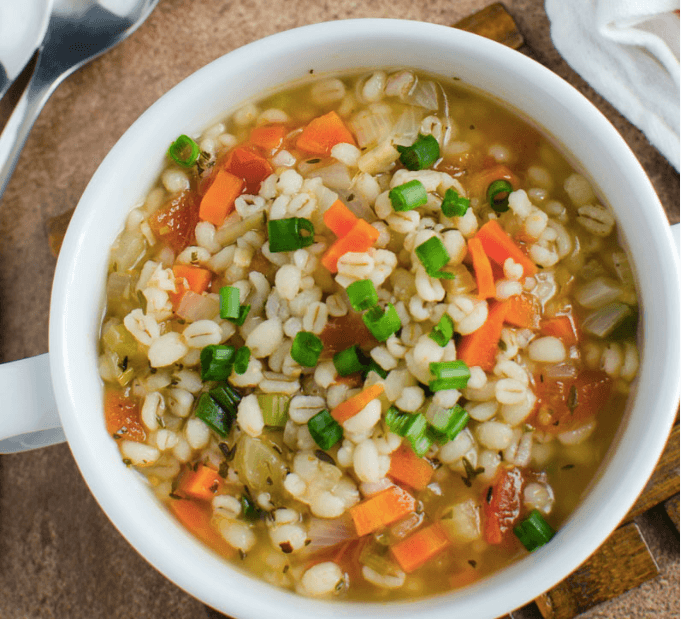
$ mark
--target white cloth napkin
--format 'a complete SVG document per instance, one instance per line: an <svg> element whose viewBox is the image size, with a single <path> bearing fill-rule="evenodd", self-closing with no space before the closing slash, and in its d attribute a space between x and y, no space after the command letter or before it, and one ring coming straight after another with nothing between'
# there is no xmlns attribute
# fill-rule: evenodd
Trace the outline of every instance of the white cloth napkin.
<svg viewBox="0 0 681 619"><path fill-rule="evenodd" d="M551 35L555 46L571 66L598 92L613 105L631 122L641 129L652 144L679 170L680 149L679 136L680 107L679 22L679 0L545 0L545 8L551 23Z"/></svg>

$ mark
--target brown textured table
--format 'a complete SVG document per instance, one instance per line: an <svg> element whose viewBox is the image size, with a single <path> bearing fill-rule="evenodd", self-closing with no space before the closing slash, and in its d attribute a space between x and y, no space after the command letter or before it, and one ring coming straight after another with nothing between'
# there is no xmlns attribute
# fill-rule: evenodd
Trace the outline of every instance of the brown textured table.
<svg viewBox="0 0 681 619"><path fill-rule="evenodd" d="M47 244L47 221L75 206L91 175L121 134L156 99L183 78L220 55L263 36L308 23L356 17L399 17L449 25L488 4L488 0L371 0L338 0L332 3L255 0L161 0L156 11L130 39L69 78L53 95L34 127L14 175L0 204L0 363L46 352L49 297L55 263ZM109 522L88 491L66 446L62 445L23 454L0 457L0 619L39 618L211 618L219 615L174 586L141 559ZM604 112L629 143L651 178L671 221L679 221L679 176L646 139L576 75L553 48L542 0L507 0L506 5L516 19L529 47L525 51L573 84ZM626 594L586 611L580 618L670 618L679 616L679 537L671 522L678 521L678 499L635 518L659 569L659 575ZM527 607L513 614L514 618L539 616L536 607ZM1 406L0 414L13 414Z"/></svg>

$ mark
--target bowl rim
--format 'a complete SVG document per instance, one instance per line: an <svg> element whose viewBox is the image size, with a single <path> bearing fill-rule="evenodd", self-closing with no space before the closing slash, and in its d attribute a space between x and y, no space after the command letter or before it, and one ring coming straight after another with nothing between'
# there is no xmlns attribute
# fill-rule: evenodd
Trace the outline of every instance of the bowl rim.
<svg viewBox="0 0 681 619"><path fill-rule="evenodd" d="M276 608L284 617L411 617L420 612L436 619L448 617L454 603L461 614L490 619L525 604L561 580L585 561L617 526L646 483L665 444L675 418L678 399L679 353L674 346L679 340L678 270L666 216L643 169L615 129L588 100L549 69L498 43L441 25L394 19L354 19L314 24L274 34L232 51L193 73L166 93L132 124L99 166L83 194L66 234L55 272L50 313L50 363L55 396L69 446L94 497L117 529L142 556L179 587L217 609L244 619L256 618ZM660 320L669 324L667 347L660 341L654 355L665 362L663 367L655 367L645 346L635 404L640 409L643 396L655 403L651 416L654 430L623 428L615 440L619 446L583 501L551 543L496 574L462 590L412 601L383 604L314 600L283 591L236 570L199 543L179 525L121 463L116 444L106 436L109 446L102 441L101 425L84 424L86 404L93 405L100 385L93 382L97 358L92 326L101 320L100 296L81 292L84 275L101 272L101 258L96 257L96 247L101 247L100 228L118 221L117 235L125 215L104 213L98 202L107 203L109 192L133 194L117 187L116 170L125 169L124 160L139 147L140 138L164 132L164 123L190 108L193 92L207 90L210 79L255 67L257 61L273 56L273 49L299 54L322 41L346 45L372 42L395 46L396 38L430 42L432 54L466 52L526 79L542 95L567 109L577 108L585 132L600 136L617 151L613 159L631 175L629 190L651 206L640 226L644 236L657 239L650 259L661 267L656 283L664 285L664 307L642 314L644 336L658 333ZM160 170L161 163L144 162L138 176L140 197L150 188L143 183ZM186 566L199 563L206 566L198 578ZM619 483L615 471L625 467L628 484ZM157 514L159 524L142 522L144 514ZM669 386L655 393L649 387L656 381ZM134 204L128 202L118 210L126 214ZM635 228L629 213L625 226L631 231ZM641 276L641 288L651 288ZM495 587L496 596L489 596L489 587Z"/></svg>

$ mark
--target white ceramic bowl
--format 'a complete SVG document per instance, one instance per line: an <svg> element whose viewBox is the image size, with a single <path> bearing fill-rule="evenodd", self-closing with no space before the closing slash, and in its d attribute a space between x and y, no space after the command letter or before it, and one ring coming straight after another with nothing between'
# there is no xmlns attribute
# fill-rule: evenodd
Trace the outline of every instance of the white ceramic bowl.
<svg viewBox="0 0 681 619"><path fill-rule="evenodd" d="M155 567L182 588L216 609L241 619L275 616L282 618L367 617L494 618L533 599L577 568L612 532L642 489L664 446L675 415L679 372L679 290L676 261L666 217L646 175L618 133L585 98L554 74L523 55L488 40L443 26L397 20L354 20L313 25L268 37L228 54L188 77L147 110L116 144L93 177L76 210L59 257L53 289L50 325L50 366L56 398L67 440L92 492L119 531ZM406 65L462 80L508 103L559 142L615 210L626 246L633 256L642 307L642 358L638 382L619 433L587 496L550 544L488 579L456 592L400 604L363 604L307 599L279 590L234 569L188 534L153 497L136 474L122 464L117 447L105 430L102 409L102 387L97 370L97 342L102 312L109 247L122 228L127 212L142 200L160 171L167 146L179 133L194 134L214 122L245 99L305 75L343 69Z"/></svg>

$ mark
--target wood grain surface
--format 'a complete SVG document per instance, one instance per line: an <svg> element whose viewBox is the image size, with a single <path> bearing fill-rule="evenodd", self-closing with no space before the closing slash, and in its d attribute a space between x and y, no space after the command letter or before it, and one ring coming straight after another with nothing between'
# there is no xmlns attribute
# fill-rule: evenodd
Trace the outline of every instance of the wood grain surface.
<svg viewBox="0 0 681 619"><path fill-rule="evenodd" d="M333 3L312 3L305 0L240 0L161 0L156 10L132 37L66 80L51 97L32 131L14 175L0 204L0 363L42 353L47 350L47 320L56 249L47 242L59 223L62 227L103 157L132 122L165 91L210 61L242 45L273 33L314 22L357 17L396 17L453 25L488 5L489 0L425 0L417 4L407 0L337 0ZM223 616L187 595L150 567L116 531L90 494L66 445L0 458L0 619L216 618ZM667 448L676 459L664 459L657 473L665 488L660 491L655 476L634 509L636 521L625 523L590 561L535 604L511 612L510 619L538 619L542 602L557 617L588 619L660 618L679 617L678 494L678 439L678 427L674 444ZM608 117L634 152L651 179L671 222L679 221L679 175L642 135L574 72L553 47L542 0L509 0L505 5L526 44L520 49L574 85ZM506 20L496 35L515 47L519 41ZM462 22L467 29L480 32L486 26L479 17ZM627 573L612 572L620 565L628 565ZM0 126L7 109L0 104Z"/></svg>

